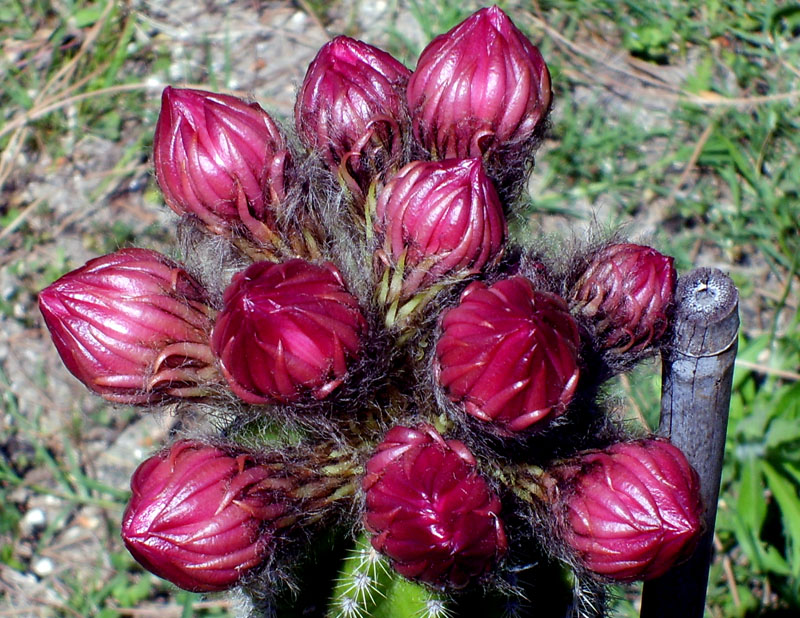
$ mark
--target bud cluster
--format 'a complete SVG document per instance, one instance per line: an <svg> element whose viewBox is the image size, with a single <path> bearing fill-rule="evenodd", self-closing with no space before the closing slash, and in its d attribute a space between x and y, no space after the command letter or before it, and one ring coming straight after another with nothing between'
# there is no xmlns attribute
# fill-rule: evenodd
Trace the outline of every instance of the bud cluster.
<svg viewBox="0 0 800 618"><path fill-rule="evenodd" d="M227 268L198 272L152 250L122 249L70 272L40 293L40 309L65 366L90 389L111 402L146 407L167 403L182 415L211 415L220 434L175 442L142 463L133 476L131 499L122 522L124 543L145 568L187 590L216 591L242 585L256 597L269 600L274 573L291 571L290 558L332 520L369 533L371 546L399 576L443 590L497 584L531 543L575 568L580 577L624 581L656 577L690 554L701 531L698 479L681 452L662 439L631 440L595 400L599 383L656 350L668 329L675 277L672 259L641 245L614 241L570 255L537 254L509 240L508 219L518 201L510 188L528 172L551 105L550 75L539 51L498 7L482 9L428 45L413 72L382 50L342 35L329 41L314 58L298 91L292 127L286 129L255 103L229 95L169 87L163 93L153 152L156 177L167 204L187 226L227 247Z"/></svg>

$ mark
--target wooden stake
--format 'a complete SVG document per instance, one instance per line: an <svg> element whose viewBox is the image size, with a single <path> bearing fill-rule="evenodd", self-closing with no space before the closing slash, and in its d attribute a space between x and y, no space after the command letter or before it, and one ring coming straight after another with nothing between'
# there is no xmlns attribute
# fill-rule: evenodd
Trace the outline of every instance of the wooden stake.
<svg viewBox="0 0 800 618"><path fill-rule="evenodd" d="M672 340L663 353L661 417L658 433L668 438L683 451L700 476L703 502L706 508L704 516L705 530L695 554L685 563L673 569L658 579L645 582L643 592L641 618L703 618L723 458L739 323L738 312L738 293L730 278L717 269L698 268L678 281Z"/></svg>

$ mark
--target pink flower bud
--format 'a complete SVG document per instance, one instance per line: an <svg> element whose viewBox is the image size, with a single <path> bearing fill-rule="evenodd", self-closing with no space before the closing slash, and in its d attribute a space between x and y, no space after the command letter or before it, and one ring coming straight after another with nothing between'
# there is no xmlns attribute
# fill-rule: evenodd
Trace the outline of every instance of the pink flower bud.
<svg viewBox="0 0 800 618"><path fill-rule="evenodd" d="M693 553L702 532L702 507L698 476L679 449L662 439L646 439L635 442L616 444L602 451L588 451L549 472L548 493L561 525L563 540L584 567L600 576L618 581L644 580L658 577Z"/></svg>
<svg viewBox="0 0 800 618"><path fill-rule="evenodd" d="M365 43L343 36L338 36L323 46L309 67L297 97L295 108L295 121L298 135L305 145L317 153L335 175L351 175L364 188L372 178L383 173L398 162L402 152L402 138L408 115L403 94L411 71L386 52Z"/></svg>
<svg viewBox="0 0 800 618"><path fill-rule="evenodd" d="M550 109L551 97L549 72L539 51L497 6L478 11L450 31L435 38L423 51L408 84L407 97L414 134L418 141L438 159L480 157L501 148L506 149L522 144L532 137Z"/></svg>
<svg viewBox="0 0 800 618"><path fill-rule="evenodd" d="M136 470L131 481L132 495L122 521L122 538L133 557L148 570L184 589L192 591L220 591L234 586L247 571L259 565L269 550L274 529L273 522L288 513L290 507L282 501L283 491L291 487L290 480L278 477L269 467L258 465L250 455L230 454L220 448L185 439L143 462Z"/></svg>
<svg viewBox="0 0 800 618"><path fill-rule="evenodd" d="M521 276L514 276L487 287L483 282L473 282L462 294L460 304L445 313L442 322L442 333L436 348L436 378L451 400L462 405L467 413L492 425L499 433L518 432L562 415L573 396L579 378L578 356L579 336L578 329L563 300L554 295L535 290L529 280Z"/></svg>
<svg viewBox="0 0 800 618"><path fill-rule="evenodd" d="M639 351L658 340L663 334L668 324L667 311L673 299L676 277L672 257L665 256L650 247L632 244L614 244L603 249L592 257L587 268L572 291L572 306L593 325L601 349L622 353L630 350Z"/></svg>
<svg viewBox="0 0 800 618"><path fill-rule="evenodd" d="M478 471L474 457L462 442L455 440L445 441L432 426L424 425L417 429L395 427L389 431L368 463L362 485L366 495L365 525L374 535L371 540L373 547L390 558L396 571L406 577L437 585L447 585L458 588L465 586L469 580L486 572L506 551L507 543L502 523L499 516L501 505L498 497Z"/></svg>
<svg viewBox="0 0 800 618"><path fill-rule="evenodd" d="M360 310L357 299L347 291L339 271L330 263L318 266L297 258L283 263L258 262L236 275L224 295L224 308L218 317L212 336L212 348L220 363L223 374L234 393L248 403L294 402L308 392L318 399L326 397L344 381L350 363L358 358L361 338L366 329L366 322Z"/></svg>
<svg viewBox="0 0 800 618"><path fill-rule="evenodd" d="M214 361L208 346L208 334L211 329L210 310L205 290L178 264L154 251L130 248L91 260L84 266L63 276L42 291L39 296L39 306L54 343L66 367L91 390L112 402L134 405L150 404L169 396L188 397L201 395L201 385L215 376Z"/></svg>
<svg viewBox="0 0 800 618"><path fill-rule="evenodd" d="M402 260L405 268L404 296L412 295L420 286L430 285L444 277L460 278L481 272L486 266L496 263L502 253L507 227L500 200L491 181L486 174L480 159L452 159L438 162L415 161L405 166L386 185L378 197L376 205L376 232L385 236L384 251L396 264Z"/></svg>
<svg viewBox="0 0 800 618"><path fill-rule="evenodd" d="M257 240L268 240L274 235L276 206L286 197L286 174L290 156L286 140L276 123L257 103L248 103L236 97L197 90L166 87L162 95L162 105L155 132L153 151L156 176L167 203L177 214L193 214L212 232L223 235L244 225Z"/></svg>

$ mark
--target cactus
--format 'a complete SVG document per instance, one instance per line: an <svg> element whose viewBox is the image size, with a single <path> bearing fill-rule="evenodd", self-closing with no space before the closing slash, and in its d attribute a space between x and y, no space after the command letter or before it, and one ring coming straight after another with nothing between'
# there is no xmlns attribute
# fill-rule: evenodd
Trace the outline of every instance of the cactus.
<svg viewBox="0 0 800 618"><path fill-rule="evenodd" d="M181 215L184 229L213 241L182 246L186 264L144 249L125 249L91 261L40 292L40 309L65 364L88 388L112 402L150 407L168 403L177 414L198 419L205 432L167 445L143 462L135 474L121 533L132 554L144 567L186 589L210 592L240 588L254 618L283 611L341 618L444 618L468 614L473 600L492 617L518 605L536 585L520 571L542 574L544 583L569 579L577 592L573 605L588 615L603 615L606 582L657 577L689 555L696 544L702 507L696 475L679 450L662 439L633 437L596 395L603 380L657 351L670 327L675 272L669 256L619 239L572 250L534 249L509 237L507 224L551 107L550 74L539 51L497 6L481 10L427 46L412 73L384 51L347 37L335 37L316 56L297 95L293 134L254 103L203 91L166 88L153 146L156 175L168 206ZM600 517L603 506L615 503L638 517Z"/></svg>

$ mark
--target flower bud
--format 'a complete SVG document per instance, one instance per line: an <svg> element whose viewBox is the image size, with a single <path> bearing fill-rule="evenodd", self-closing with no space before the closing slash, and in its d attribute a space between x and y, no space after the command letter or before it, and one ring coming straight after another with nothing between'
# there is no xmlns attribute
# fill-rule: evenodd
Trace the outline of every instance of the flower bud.
<svg viewBox="0 0 800 618"><path fill-rule="evenodd" d="M662 439L646 439L634 442L616 444L602 451L588 451L548 472L545 482L548 486L548 495L559 523L561 536L580 564L593 573L615 581L647 580L661 576L673 566L688 558L693 553L702 532L702 507L698 476L679 449Z"/></svg>
<svg viewBox="0 0 800 618"><path fill-rule="evenodd" d="M332 264L314 265L299 258L282 263L257 262L235 276L224 294L224 307L218 317L212 336L212 348L220 363L223 374L234 393L248 403L281 403L294 402L309 392L317 399L325 398L345 380L350 362L358 358L361 339L366 329L366 322L360 310L357 299L347 291L340 273Z"/></svg>
<svg viewBox="0 0 800 618"><path fill-rule="evenodd" d="M366 495L365 525L374 535L371 540L373 547L390 558L396 571L406 577L437 585L446 585L457 588L465 586L469 580L486 572L506 551L507 543L502 523L499 516L501 505L498 497L478 471L475 459L463 443L456 440L445 441L432 426L424 425L416 429L396 426L388 432L376 453L368 462L362 485Z"/></svg>
<svg viewBox="0 0 800 618"><path fill-rule="evenodd" d="M600 348L616 353L637 352L658 341L668 326L667 312L672 302L676 281L676 275L672 257L665 256L650 247L626 243L607 246L594 255L571 293L572 307L593 326Z"/></svg>
<svg viewBox="0 0 800 618"><path fill-rule="evenodd" d="M422 286L428 286L445 277L461 278L481 272L484 268L497 262L502 253L507 227L500 200L491 181L486 174L480 159L453 159L439 162L415 161L405 166L383 188L376 202L376 231L385 237L383 251L396 264L402 261L405 274L402 296L409 296Z"/></svg>
<svg viewBox="0 0 800 618"><path fill-rule="evenodd" d="M136 470L131 481L132 495L122 521L122 538L133 557L148 570L184 589L199 592L224 590L234 586L247 571L259 565L269 550L276 520L289 512L290 508L281 496L291 485L290 481L277 475L270 467L257 464L249 454L230 454L220 448L195 441L183 440L143 462Z"/></svg>
<svg viewBox="0 0 800 618"><path fill-rule="evenodd" d="M208 345L208 334L212 328L206 291L180 265L154 251L130 248L97 258L58 279L39 294L39 307L54 343L67 369L90 389L109 401L132 405L142 405L157 402L169 396L192 397L202 394L201 384L215 378L214 360Z"/></svg>
<svg viewBox="0 0 800 618"><path fill-rule="evenodd" d="M295 121L298 135L303 143L318 154L335 175L351 176L364 190L372 179L398 163L402 154L402 139L408 116L404 94L410 71L386 52L360 41L344 36L338 36L323 46L309 67L297 97L295 108Z"/></svg>
<svg viewBox="0 0 800 618"><path fill-rule="evenodd" d="M573 397L579 377L578 356L579 336L578 329L563 300L555 295L535 290L529 280L521 276L514 276L487 287L483 282L474 282L463 292L459 304L445 313L442 322L442 333L436 347L436 369L437 380L451 400L461 405L468 414L489 424L500 433L519 432L534 426L542 426L548 421L561 415Z"/></svg>
<svg viewBox="0 0 800 618"><path fill-rule="evenodd" d="M423 50L408 85L407 96L414 136L436 159L479 157L492 153L500 148L507 150L523 145L531 138L548 113L551 101L550 76L540 52L496 5L478 11L448 32L437 37Z"/></svg>
<svg viewBox="0 0 800 618"><path fill-rule="evenodd" d="M257 103L249 103L236 97L197 90L166 87L162 95L162 105L155 132L153 150L155 173L167 204L179 215L195 215L212 233L223 234L244 227L258 240L265 241L275 238L275 207L285 199L287 190L287 168L291 159L286 140L276 123Z"/></svg>

